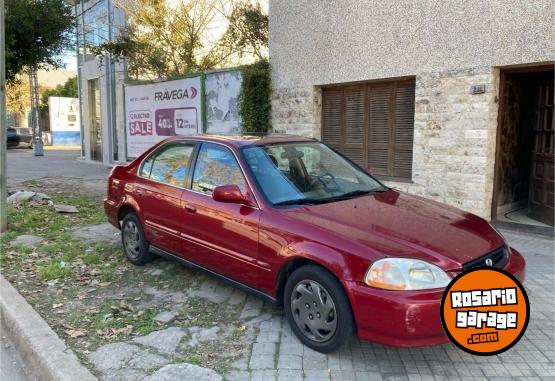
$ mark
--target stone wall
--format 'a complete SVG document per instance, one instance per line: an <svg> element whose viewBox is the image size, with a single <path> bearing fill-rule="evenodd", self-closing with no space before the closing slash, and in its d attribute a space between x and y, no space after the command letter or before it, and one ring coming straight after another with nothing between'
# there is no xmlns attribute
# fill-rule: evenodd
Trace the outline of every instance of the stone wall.
<svg viewBox="0 0 555 381"><path fill-rule="evenodd" d="M499 71L491 67L438 73L426 73L416 75L415 116L412 182L399 182L387 181L388 185L404 191L428 197L472 212L489 219L491 214L498 106L497 104ZM321 91L319 87L275 89L272 102L273 112L272 126L275 132L295 134L320 138ZM485 93L473 95L470 91L472 85L485 85Z"/></svg>
<svg viewBox="0 0 555 381"><path fill-rule="evenodd" d="M429 197L474 213L486 218L490 218L492 197L497 126L498 70L487 68L439 73L423 74L416 76L415 116L412 183L402 183L388 182L392 186L405 191ZM486 93L473 95L470 91L471 85L486 85Z"/></svg>

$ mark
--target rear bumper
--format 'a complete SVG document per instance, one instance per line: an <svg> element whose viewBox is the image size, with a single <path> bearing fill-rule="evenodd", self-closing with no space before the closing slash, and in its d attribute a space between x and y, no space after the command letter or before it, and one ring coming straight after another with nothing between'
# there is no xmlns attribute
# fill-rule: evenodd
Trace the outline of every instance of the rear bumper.
<svg viewBox="0 0 555 381"><path fill-rule="evenodd" d="M351 299L353 311L358 330L358 335L361 339L388 345L402 347L411 347L441 344L449 341L442 328L440 317L440 306L444 290L397 291L380 289L369 287L361 282L355 282L349 281L347 285ZM511 249L511 254L505 270L512 274L522 282L525 280L525 260L516 250Z"/></svg>
<svg viewBox="0 0 555 381"><path fill-rule="evenodd" d="M103 202L105 214L106 214L108 222L115 226L116 228L120 229L120 227L118 217L118 205L113 201L107 198L104 198Z"/></svg>

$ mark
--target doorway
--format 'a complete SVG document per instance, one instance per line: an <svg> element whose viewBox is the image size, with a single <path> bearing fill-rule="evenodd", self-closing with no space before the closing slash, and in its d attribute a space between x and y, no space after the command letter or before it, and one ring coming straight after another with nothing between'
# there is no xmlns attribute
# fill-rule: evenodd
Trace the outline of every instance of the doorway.
<svg viewBox="0 0 555 381"><path fill-rule="evenodd" d="M101 113L100 86L99 78L88 80L89 100L89 115L90 159L96 161L102 161L102 136Z"/></svg>
<svg viewBox="0 0 555 381"><path fill-rule="evenodd" d="M554 123L553 119L554 79L553 66L530 69L507 70L501 72L499 123L492 215L492 220L547 227L554 225L554 152Z"/></svg>

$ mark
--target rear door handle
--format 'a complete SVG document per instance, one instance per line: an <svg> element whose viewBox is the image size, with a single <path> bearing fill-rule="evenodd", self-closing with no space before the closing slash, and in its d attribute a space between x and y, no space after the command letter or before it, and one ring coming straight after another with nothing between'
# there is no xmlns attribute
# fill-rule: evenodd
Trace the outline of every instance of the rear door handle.
<svg viewBox="0 0 555 381"><path fill-rule="evenodd" d="M191 204L187 203L185 204L185 208L188 212L193 213L195 213L197 210L195 206Z"/></svg>

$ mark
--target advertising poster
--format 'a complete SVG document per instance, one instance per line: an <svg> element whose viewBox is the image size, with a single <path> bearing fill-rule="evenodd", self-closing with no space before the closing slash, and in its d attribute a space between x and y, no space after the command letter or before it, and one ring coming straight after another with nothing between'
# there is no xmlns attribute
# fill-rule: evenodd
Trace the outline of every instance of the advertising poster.
<svg viewBox="0 0 555 381"><path fill-rule="evenodd" d="M81 145L80 132L80 125L79 102L79 98L55 97L49 97L48 103L49 105L49 114L52 145Z"/></svg>
<svg viewBox="0 0 555 381"><path fill-rule="evenodd" d="M127 156L133 158L138 156L153 145L166 138L178 135L190 135L202 132L201 103L201 76L144 85L125 86L125 99L127 146Z"/></svg>

